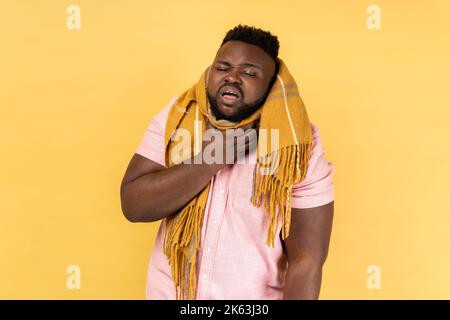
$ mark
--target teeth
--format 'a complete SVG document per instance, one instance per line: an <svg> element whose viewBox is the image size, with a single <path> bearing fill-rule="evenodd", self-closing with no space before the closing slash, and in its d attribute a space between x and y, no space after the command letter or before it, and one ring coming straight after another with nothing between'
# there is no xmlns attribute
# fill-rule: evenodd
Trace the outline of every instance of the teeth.
<svg viewBox="0 0 450 320"><path fill-rule="evenodd" d="M239 94L233 91L229 90L228 90L224 92L223 95L226 94L231 94L237 96L235 97L239 97Z"/></svg>

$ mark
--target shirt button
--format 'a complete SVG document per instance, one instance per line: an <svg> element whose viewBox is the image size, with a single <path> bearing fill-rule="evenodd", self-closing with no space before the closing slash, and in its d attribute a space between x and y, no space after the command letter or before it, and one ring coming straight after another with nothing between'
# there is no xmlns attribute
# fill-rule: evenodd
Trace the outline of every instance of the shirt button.
<svg viewBox="0 0 450 320"><path fill-rule="evenodd" d="M215 218L212 222L215 224L216 222L217 224L217 220Z"/></svg>
<svg viewBox="0 0 450 320"><path fill-rule="evenodd" d="M224 189L220 189L219 192L220 194L224 194L225 193Z"/></svg>
<svg viewBox="0 0 450 320"><path fill-rule="evenodd" d="M205 275L204 274L203 279L207 279L207 277L209 276Z"/></svg>
<svg viewBox="0 0 450 320"><path fill-rule="evenodd" d="M207 248L207 251L210 252L211 252L211 248Z"/></svg>

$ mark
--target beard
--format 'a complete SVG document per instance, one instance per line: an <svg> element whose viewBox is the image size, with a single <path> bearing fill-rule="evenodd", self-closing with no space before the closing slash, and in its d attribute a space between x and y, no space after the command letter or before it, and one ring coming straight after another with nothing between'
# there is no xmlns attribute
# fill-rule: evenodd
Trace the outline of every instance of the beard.
<svg viewBox="0 0 450 320"><path fill-rule="evenodd" d="M217 99L214 95L213 97L209 92L207 93L211 108L211 111L217 120L223 119L234 122L240 122L250 116L261 107L262 107L265 102L267 95L267 93L257 100L251 103L243 104L240 110L235 114L231 116L228 116L223 113L218 106Z"/></svg>

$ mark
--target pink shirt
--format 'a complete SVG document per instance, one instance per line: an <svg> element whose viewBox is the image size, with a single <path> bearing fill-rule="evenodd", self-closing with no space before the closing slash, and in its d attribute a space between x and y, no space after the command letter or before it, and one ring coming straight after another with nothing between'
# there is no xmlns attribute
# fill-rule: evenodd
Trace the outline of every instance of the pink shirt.
<svg viewBox="0 0 450 320"><path fill-rule="evenodd" d="M253 169L256 162L256 151L248 155L248 162L227 167L219 171L211 180L211 187L206 206L202 229L202 238L197 265L197 300L216 299L225 300L238 299L261 300L268 299L282 299L285 274L287 269L287 261L282 246L281 238L277 237L274 248L266 245L268 217L263 208L256 208L250 203ZM308 208L324 205L334 200L334 189L332 179L334 166L326 160L318 128L311 124L314 139L311 159L306 178L292 188L292 208ZM163 219L158 231L156 241L149 264L147 279L146 295L147 299L175 299L175 288L171 276L171 269L162 249L165 229L165 219ZM170 107L176 101L175 96L164 109L154 116L136 152L164 166L164 135L166 121ZM277 233L281 231L281 218Z"/></svg>

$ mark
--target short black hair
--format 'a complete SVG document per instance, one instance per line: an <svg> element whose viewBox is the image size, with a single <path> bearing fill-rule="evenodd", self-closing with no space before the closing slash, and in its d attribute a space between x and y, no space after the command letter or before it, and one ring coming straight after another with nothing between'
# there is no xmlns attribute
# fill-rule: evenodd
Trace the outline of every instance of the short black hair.
<svg viewBox="0 0 450 320"><path fill-rule="evenodd" d="M221 46L227 42L233 40L240 41L257 46L266 52L270 56L272 57L276 65L278 65L277 57L278 57L279 46L279 42L277 37L269 32L252 26L244 25L239 24L239 25L228 31L223 40Z"/></svg>

